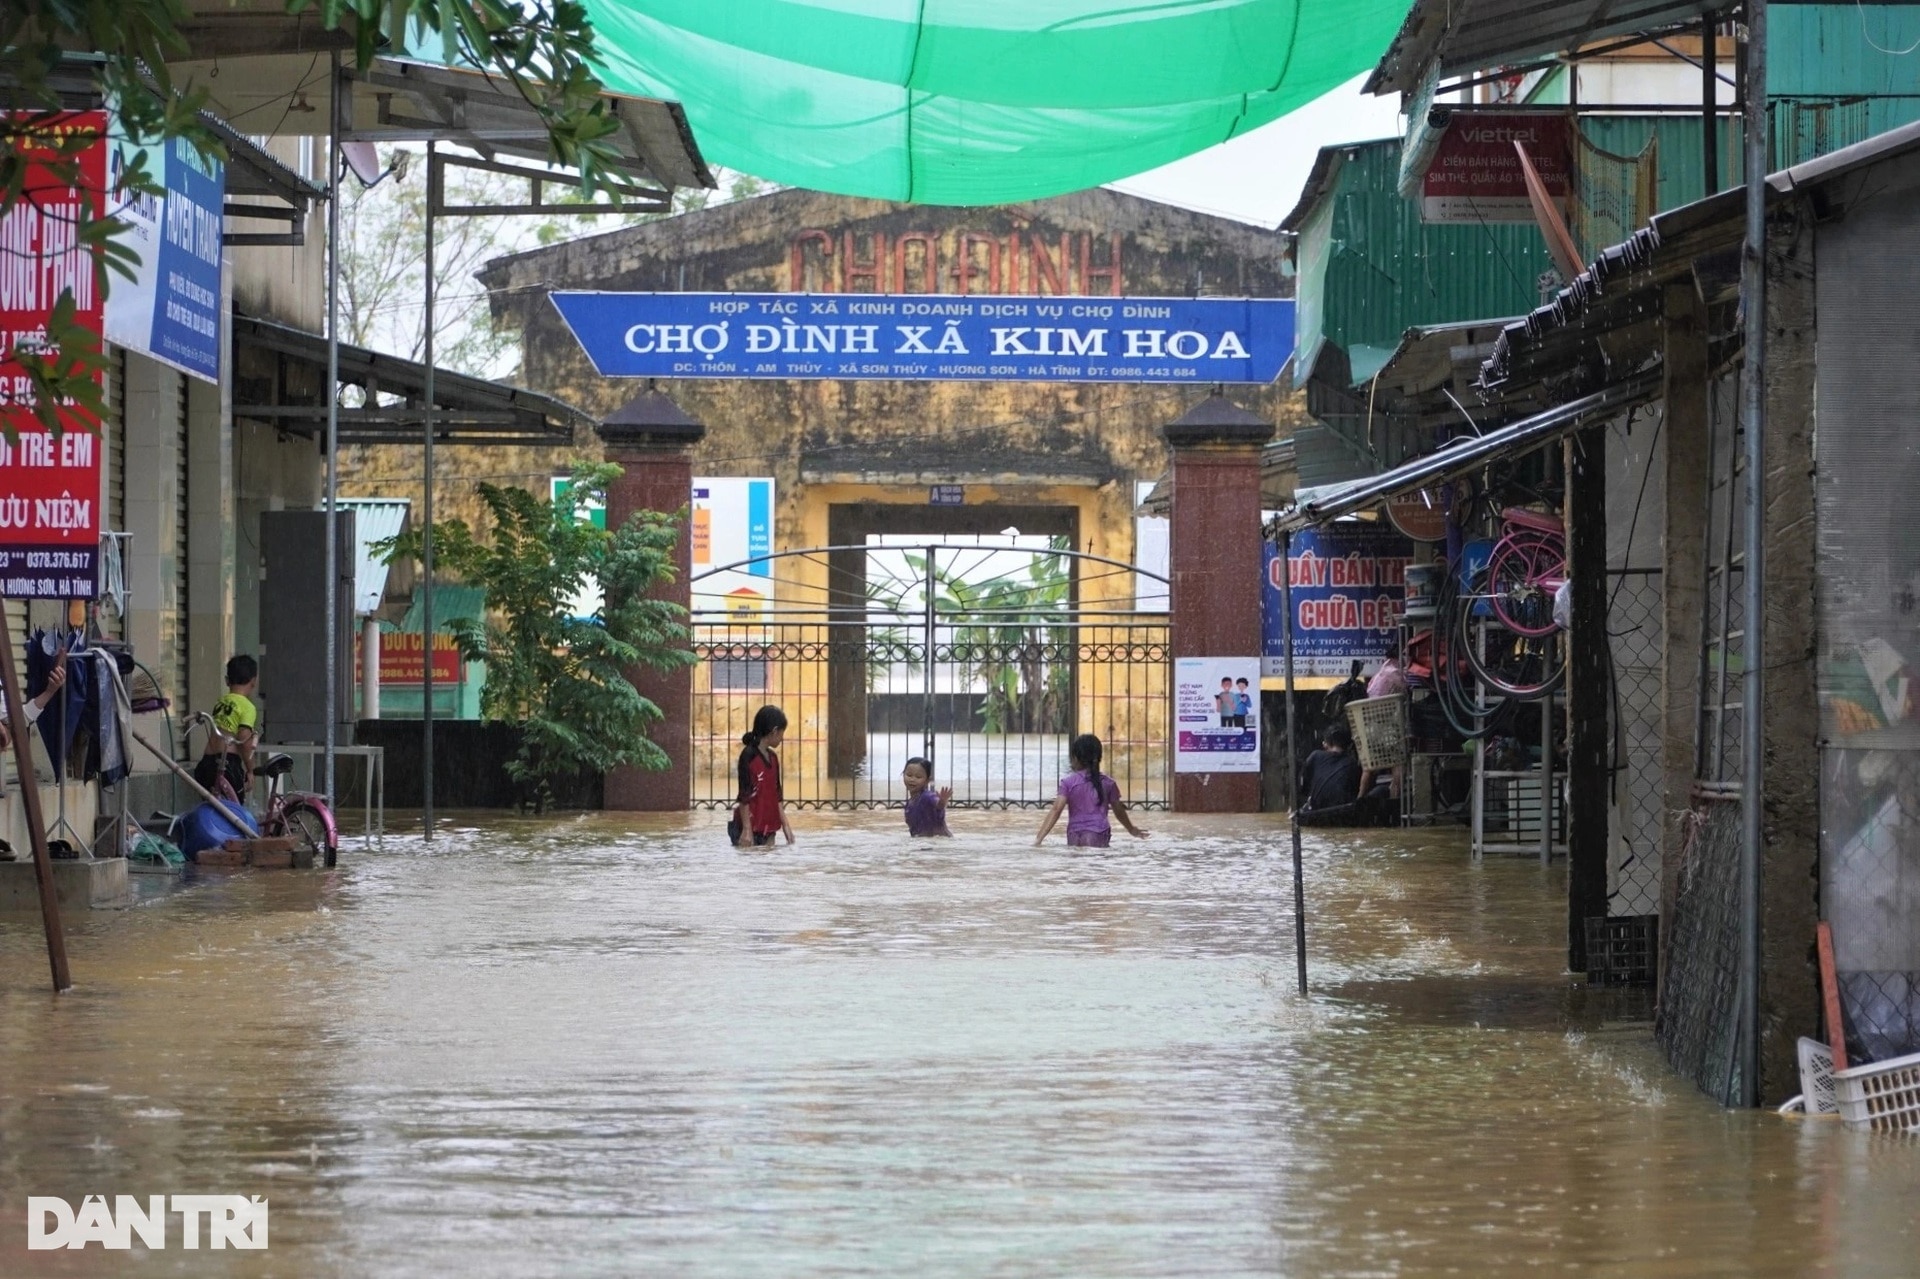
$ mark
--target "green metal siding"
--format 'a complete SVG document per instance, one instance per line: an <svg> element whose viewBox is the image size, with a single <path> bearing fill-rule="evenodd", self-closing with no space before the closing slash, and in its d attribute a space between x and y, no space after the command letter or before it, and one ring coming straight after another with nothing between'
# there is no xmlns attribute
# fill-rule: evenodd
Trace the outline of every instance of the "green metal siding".
<svg viewBox="0 0 1920 1279"><path fill-rule="evenodd" d="M1467 225L1422 223L1418 204L1396 193L1401 141L1392 139L1350 147L1320 206L1304 228L1301 242L1296 383L1303 383L1310 372L1306 359L1325 339L1346 351L1356 383L1371 375L1391 353L1408 327L1527 312L1540 303L1540 276L1552 267L1540 232L1529 223Z"/></svg>
<svg viewBox="0 0 1920 1279"><path fill-rule="evenodd" d="M1598 149L1617 155L1637 155L1651 136L1658 139L1657 209L1660 213L1700 199L1707 195L1701 151L1702 123L1698 116L1593 116L1582 116L1580 125L1584 138ZM1741 181L1740 125L1737 117L1721 117L1717 150L1720 189L1725 189Z"/></svg>
<svg viewBox="0 0 1920 1279"><path fill-rule="evenodd" d="M1769 9L1769 84L1772 168L1785 168L1920 119L1920 5L1783 5Z"/></svg>

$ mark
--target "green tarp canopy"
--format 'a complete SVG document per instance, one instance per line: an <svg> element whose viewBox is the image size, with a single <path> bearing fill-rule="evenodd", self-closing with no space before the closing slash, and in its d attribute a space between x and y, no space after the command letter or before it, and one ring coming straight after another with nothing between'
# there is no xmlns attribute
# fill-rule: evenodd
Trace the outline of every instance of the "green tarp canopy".
<svg viewBox="0 0 1920 1279"><path fill-rule="evenodd" d="M1003 203L1072 191L1127 177L1210 147L1286 114L1374 65L1407 12L1410 0L587 0L609 89L682 102L699 145L709 161L775 182L841 194L957 205Z"/></svg>

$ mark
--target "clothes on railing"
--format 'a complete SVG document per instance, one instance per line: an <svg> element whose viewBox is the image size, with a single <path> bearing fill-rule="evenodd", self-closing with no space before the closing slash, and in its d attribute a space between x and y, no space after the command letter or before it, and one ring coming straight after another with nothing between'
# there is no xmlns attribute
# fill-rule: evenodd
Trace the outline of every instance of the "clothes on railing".
<svg viewBox="0 0 1920 1279"><path fill-rule="evenodd" d="M60 633L37 629L28 638L26 695L32 698L47 687L49 676L64 648L67 655L67 683L36 723L55 774L114 785L132 770L127 744L130 731L130 706L113 651L93 648L79 631Z"/></svg>

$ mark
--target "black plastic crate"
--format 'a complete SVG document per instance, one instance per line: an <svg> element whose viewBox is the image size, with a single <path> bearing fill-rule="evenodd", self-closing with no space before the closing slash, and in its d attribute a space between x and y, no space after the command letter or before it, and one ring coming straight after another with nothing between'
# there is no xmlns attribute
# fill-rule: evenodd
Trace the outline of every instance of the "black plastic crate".
<svg viewBox="0 0 1920 1279"><path fill-rule="evenodd" d="M1656 982L1658 947L1658 915L1590 917L1586 920L1587 956L1587 980L1589 985L1651 986Z"/></svg>

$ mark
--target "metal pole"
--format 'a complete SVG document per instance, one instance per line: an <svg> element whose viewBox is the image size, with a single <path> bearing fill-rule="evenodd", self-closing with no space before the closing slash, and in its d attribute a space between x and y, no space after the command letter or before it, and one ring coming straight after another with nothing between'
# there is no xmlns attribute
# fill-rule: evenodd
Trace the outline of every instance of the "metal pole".
<svg viewBox="0 0 1920 1279"><path fill-rule="evenodd" d="M1719 188L1719 168L1717 146L1717 103L1718 95L1716 20L1712 12L1702 15L1702 122L1703 134L1701 151L1704 175L1704 189L1707 195L1716 194Z"/></svg>
<svg viewBox="0 0 1920 1279"><path fill-rule="evenodd" d="M1474 767L1470 801L1471 818L1470 857L1476 861L1483 859L1485 848L1485 794L1488 783L1485 735L1487 713L1486 686L1479 676L1474 675ZM1468 627L1472 632L1471 642L1475 645L1475 652L1484 665L1485 657L1485 625L1475 626L1469 615ZM1449 572L1459 560L1449 562ZM1436 635L1436 657L1439 639ZM1470 608L1471 603L1461 605Z"/></svg>
<svg viewBox="0 0 1920 1279"><path fill-rule="evenodd" d="M935 699L936 601L936 547L928 546L926 552L924 592L925 657L923 679L923 749L926 759L933 760L934 731L933 720ZM939 761L935 761L937 767L944 767Z"/></svg>
<svg viewBox="0 0 1920 1279"><path fill-rule="evenodd" d="M1741 1030L1739 1053L1742 1099L1747 1106L1759 1104L1758 1057L1759 1053L1763 828L1762 824L1765 590L1764 557L1766 334L1766 177L1768 161L1766 0L1746 0L1747 35L1744 116L1746 223L1741 296L1744 313L1744 355L1741 386L1745 481L1743 604L1741 918L1740 1010Z"/></svg>
<svg viewBox="0 0 1920 1279"><path fill-rule="evenodd" d="M1539 774L1540 821L1539 860L1543 869L1551 864L1554 828L1553 797L1554 774L1553 759L1553 711L1554 693L1550 692L1541 700L1541 762Z"/></svg>
<svg viewBox="0 0 1920 1279"><path fill-rule="evenodd" d="M433 649L435 630L434 603L434 514L435 320L435 215L441 199L441 176L433 140L427 143L427 183L424 240L424 298L423 481L422 594L423 692L422 816L424 840L431 841L434 831L434 692Z"/></svg>
<svg viewBox="0 0 1920 1279"><path fill-rule="evenodd" d="M1290 553L1291 531L1284 531L1280 543L1286 738L1283 756L1288 778L1297 980L1299 994L1308 994L1302 837L1299 816L1300 799L1296 742L1295 704L1296 700L1292 610L1290 588L1291 566Z"/></svg>
<svg viewBox="0 0 1920 1279"><path fill-rule="evenodd" d="M0 635L0 681L3 681L9 728L13 743L23 806L25 811L53 986L56 993L67 990L72 984L47 841L47 835L31 745L31 730L25 715L26 702L17 670L11 635Z"/></svg>
<svg viewBox="0 0 1920 1279"><path fill-rule="evenodd" d="M328 221L327 283L328 301L326 460L324 505L325 567L325 707L323 791L330 808L335 800L335 757L338 711L339 625L337 521L338 449L340 200L342 189L341 115L344 92L339 53L330 54L330 171Z"/></svg>

